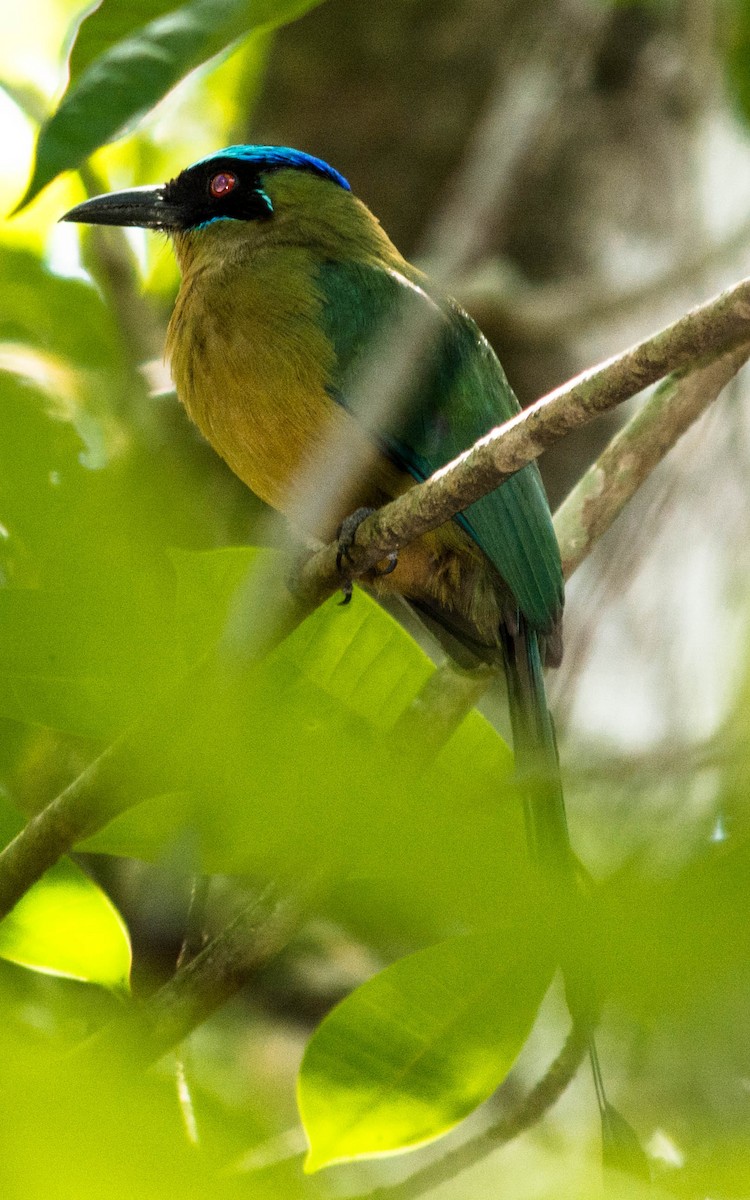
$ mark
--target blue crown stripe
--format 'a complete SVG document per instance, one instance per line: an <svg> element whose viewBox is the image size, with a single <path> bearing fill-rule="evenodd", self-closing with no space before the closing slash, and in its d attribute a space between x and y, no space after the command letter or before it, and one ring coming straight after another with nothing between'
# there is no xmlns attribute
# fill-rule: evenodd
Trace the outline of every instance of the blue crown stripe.
<svg viewBox="0 0 750 1200"><path fill-rule="evenodd" d="M234 145L221 150L191 165L198 166L220 159L235 158L254 165L259 172L288 168L308 170L329 179L346 190L351 190L349 183L342 175L324 161L301 151L287 147L252 145Z"/></svg>

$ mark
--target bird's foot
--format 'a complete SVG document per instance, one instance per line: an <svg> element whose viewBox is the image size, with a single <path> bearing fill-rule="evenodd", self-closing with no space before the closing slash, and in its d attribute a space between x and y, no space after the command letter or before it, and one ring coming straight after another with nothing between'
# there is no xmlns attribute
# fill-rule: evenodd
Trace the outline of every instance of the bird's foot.
<svg viewBox="0 0 750 1200"><path fill-rule="evenodd" d="M336 566L342 581L343 598L339 604L344 605L348 604L352 598L353 586L351 577L347 574L344 564L353 562L351 550L355 543L357 531L362 522L377 510L371 507L360 507L346 517L339 527L337 534L338 548L336 558ZM371 573L380 576L390 574L396 567L398 563L398 553L392 553L387 556L385 567L375 567Z"/></svg>

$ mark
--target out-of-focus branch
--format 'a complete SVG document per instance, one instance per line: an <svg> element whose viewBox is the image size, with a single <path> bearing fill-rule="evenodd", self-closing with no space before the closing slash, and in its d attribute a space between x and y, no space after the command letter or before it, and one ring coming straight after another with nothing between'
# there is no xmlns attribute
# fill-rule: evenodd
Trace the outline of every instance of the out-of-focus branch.
<svg viewBox="0 0 750 1200"><path fill-rule="evenodd" d="M135 803L138 795L127 767L126 738L115 742L87 767L66 789L30 820L19 833L0 853L0 920L8 913L27 890L78 841L113 817L119 804L126 804L122 795L132 797L128 803Z"/></svg>
<svg viewBox="0 0 750 1200"><path fill-rule="evenodd" d="M490 666L480 666L472 670L463 670L448 660L432 673L423 687L395 724L392 735L405 746L419 749L420 756L434 754L452 735L490 686L497 672Z"/></svg>
<svg viewBox="0 0 750 1200"><path fill-rule="evenodd" d="M453 288L456 297L493 341L533 346L552 338L573 338L592 328L623 317L671 297L679 289L697 285L711 268L733 261L750 243L750 223L745 223L722 241L705 247L691 257L684 257L657 276L632 288L615 290L601 281L586 277L533 286L521 283L503 260L491 259L480 265L475 272L461 279Z"/></svg>
<svg viewBox="0 0 750 1200"><path fill-rule="evenodd" d="M83 232L83 256L85 264L101 290L106 301L114 313L121 333L124 350L130 366L134 372L145 362L163 355L164 328L150 299L143 294L137 262L124 230L116 227L93 226ZM83 164L78 172L89 197L107 191L105 183L90 164Z"/></svg>
<svg viewBox="0 0 750 1200"><path fill-rule="evenodd" d="M584 87L608 23L608 14L574 0L550 11L542 26L518 34L516 52L510 63L503 57L487 102L468 143L460 171L448 186L446 199L431 222L419 254L432 278L447 286L477 260L492 231L495 240L508 219L508 211L516 193L518 169L530 155L543 155L552 127L557 125L570 95Z"/></svg>
<svg viewBox="0 0 750 1200"><path fill-rule="evenodd" d="M555 528L560 546L565 577L569 578L650 474L684 433L718 396L745 363L750 353L750 343L746 343L705 364L675 373L666 380L615 438L586 473L555 514Z"/></svg>
<svg viewBox="0 0 750 1200"><path fill-rule="evenodd" d="M72 781L58 796L32 817L0 854L0 920L8 913L31 886L53 865L76 844L105 826L109 821L147 796L186 787L182 763L170 751L175 729L195 716L193 697L206 681L205 665L202 661L186 677L167 689L161 698L132 727L117 738Z"/></svg>
<svg viewBox="0 0 750 1200"><path fill-rule="evenodd" d="M77 1053L94 1060L104 1053L124 1053L131 1065L145 1066L157 1060L176 1045L242 988L249 978L285 947L296 931L321 883L317 881L281 898L272 887L243 907L198 954L183 965L168 982L144 1003L130 1007L123 1016L105 1027L82 1045Z"/></svg>

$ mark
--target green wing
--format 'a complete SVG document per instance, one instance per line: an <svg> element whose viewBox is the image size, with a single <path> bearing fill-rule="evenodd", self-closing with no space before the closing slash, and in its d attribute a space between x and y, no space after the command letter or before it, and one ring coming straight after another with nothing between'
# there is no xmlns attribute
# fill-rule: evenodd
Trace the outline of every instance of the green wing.
<svg viewBox="0 0 750 1200"><path fill-rule="evenodd" d="M319 269L316 282L323 302L324 329L335 350L336 362L328 387L333 398L355 414L358 397L355 383L374 339L387 341L388 329L428 305L434 310L437 327L426 362L416 371L411 393L403 406L406 414L379 433L383 451L417 480L423 480L465 450L487 432L519 411L519 406L495 353L469 316L451 302L431 296L397 272L369 264L328 262ZM551 628L563 606L563 585L559 553L546 497L536 464L531 464L456 518L498 569L530 624L541 631Z"/></svg>

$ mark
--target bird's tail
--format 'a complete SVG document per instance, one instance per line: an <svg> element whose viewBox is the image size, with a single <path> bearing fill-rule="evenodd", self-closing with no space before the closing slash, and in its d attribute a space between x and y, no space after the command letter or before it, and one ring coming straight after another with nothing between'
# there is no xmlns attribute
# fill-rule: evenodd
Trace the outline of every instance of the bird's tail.
<svg viewBox="0 0 750 1200"><path fill-rule="evenodd" d="M524 802L528 841L532 860L555 886L573 887L575 880L575 863L570 844L553 722L547 704L539 637L521 618L517 633L503 633L503 647L517 775Z"/></svg>
<svg viewBox="0 0 750 1200"><path fill-rule="evenodd" d="M518 784L523 799L529 848L532 861L539 870L544 885L568 910L575 904L580 884L578 864L570 844L554 727L547 703L539 636L521 617L517 633L503 633L503 646ZM610 1107L606 1099L593 1032L598 1006L592 985L576 965L563 963L569 1005L573 1019L586 1023L589 1052L603 1128L606 1136Z"/></svg>
<svg viewBox="0 0 750 1200"><path fill-rule="evenodd" d="M503 646L518 783L523 796L530 853L548 892L552 890L568 911L573 911L585 887L585 873L572 850L569 837L554 728L546 698L539 635L522 620L517 633L503 632ZM645 1179L649 1178L648 1162L635 1134L629 1124L609 1102L606 1095L593 1031L598 1017L599 1004L594 983L579 956L573 954L570 960L562 963L567 999L573 1020L583 1025L586 1031L590 1061L601 1120L604 1164Z"/></svg>

